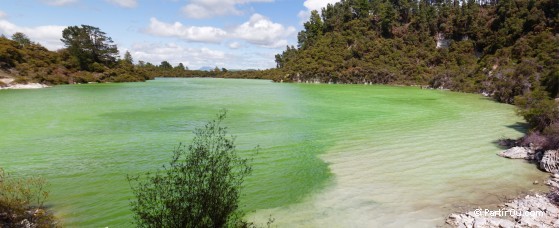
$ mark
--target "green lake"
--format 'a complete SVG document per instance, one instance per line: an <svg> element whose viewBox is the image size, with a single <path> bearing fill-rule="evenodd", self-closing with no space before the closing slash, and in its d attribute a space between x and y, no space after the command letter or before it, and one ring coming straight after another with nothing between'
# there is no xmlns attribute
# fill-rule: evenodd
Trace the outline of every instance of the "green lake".
<svg viewBox="0 0 559 228"><path fill-rule="evenodd" d="M432 227L443 223L445 215L466 206L487 206L499 202L504 197L542 188L531 183L535 180L543 181L546 176L530 164L501 158L495 155L500 150L494 142L501 138L522 136L523 120L516 116L512 106L497 103L477 95L403 87L353 85L286 84L260 80L201 79L159 79L142 83L68 85L36 90L0 90L0 167L19 175L45 177L49 182L50 197L47 203L67 227L133 227L129 206L131 192L126 177L159 168L170 160L172 150L180 142L190 142L193 128L201 126L221 109L226 108L229 114L225 124L236 137L237 146L243 156L253 156L254 171L243 191L242 205L249 219L263 223L271 215L278 227ZM262 149L254 154L256 145Z"/></svg>

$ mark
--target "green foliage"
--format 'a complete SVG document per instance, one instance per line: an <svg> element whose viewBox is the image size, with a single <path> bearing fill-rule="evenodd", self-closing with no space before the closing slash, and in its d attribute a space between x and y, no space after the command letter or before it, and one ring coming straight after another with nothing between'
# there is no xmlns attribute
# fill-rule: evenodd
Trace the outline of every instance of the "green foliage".
<svg viewBox="0 0 559 228"><path fill-rule="evenodd" d="M170 163L154 173L147 173L144 178L137 177L129 178L135 197L131 204L137 226L142 227L221 227L241 225L240 220L241 215L238 207L241 188L245 177L250 174L252 170L248 160L242 158L237 155L233 136L227 136L227 129L221 125L226 116L225 110L218 114L217 119L209 122L202 128L194 129L195 136L191 145L187 147L181 144L174 150L172 159Z"/></svg>
<svg viewBox="0 0 559 228"><path fill-rule="evenodd" d="M321 36L324 28L323 27L323 23L320 16L316 10L312 10L311 13L310 20L304 24L304 26L305 30L301 31L298 35L299 47L304 49L305 48L314 44L317 39Z"/></svg>
<svg viewBox="0 0 559 228"><path fill-rule="evenodd" d="M99 82L99 74L94 73L85 71L80 71L71 75L71 77L74 83L82 83L95 82Z"/></svg>
<svg viewBox="0 0 559 228"><path fill-rule="evenodd" d="M186 67L182 64L184 63L180 63L174 68L177 70L181 71L185 71L186 69Z"/></svg>
<svg viewBox="0 0 559 228"><path fill-rule="evenodd" d="M131 65L133 64L133 60L132 56L129 51L126 51L124 57L123 61Z"/></svg>
<svg viewBox="0 0 559 228"><path fill-rule="evenodd" d="M43 204L48 196L48 192L46 189L47 184L44 178L36 177L32 177L26 178L16 177L6 172L0 168L0 227L23 227L22 221L26 220L37 225L39 227L52 227L56 226L54 217L50 214L43 210Z"/></svg>
<svg viewBox="0 0 559 228"><path fill-rule="evenodd" d="M171 69L174 67L167 61L162 61L160 65L159 66L160 68L165 69Z"/></svg>
<svg viewBox="0 0 559 228"><path fill-rule="evenodd" d="M116 62L116 57L118 54L118 49L113 43L112 39L99 29L99 28L87 25L81 25L81 27L75 26L70 26L63 30L61 41L64 43L70 54L77 59L81 70L90 70L93 63L99 63L108 66L113 66Z"/></svg>
<svg viewBox="0 0 559 228"><path fill-rule="evenodd" d="M19 44L6 38L0 38L0 68L3 69L7 69L15 67L17 63L23 61L23 55L21 51L19 49Z"/></svg>
<svg viewBox="0 0 559 228"><path fill-rule="evenodd" d="M519 108L518 111L519 115L523 116L533 129L538 131L542 131L551 125L559 120L559 107L557 103L553 100L549 98L547 92L538 89L529 93L527 93L522 96L517 96L514 101L516 106Z"/></svg>
<svg viewBox="0 0 559 228"><path fill-rule="evenodd" d="M546 90L550 93L551 97L557 97L559 94L559 69L554 69L552 70L551 70L544 80L545 80L543 84L547 85L546 86Z"/></svg>
<svg viewBox="0 0 559 228"><path fill-rule="evenodd" d="M335 4L330 4L322 10L322 16L314 12L299 34L298 48L288 46L284 52L275 56L276 65L279 71L270 71L275 80L306 82L311 81L334 83L358 83L419 84L437 88L468 92L483 92L491 95L498 101L512 103L516 97L543 85L555 98L558 94L559 45L558 26L559 3L552 0L535 1L530 0L482 1L471 0L463 1L433 1L343 0ZM436 40L444 38L448 42L449 48L435 48Z"/></svg>
<svg viewBox="0 0 559 228"><path fill-rule="evenodd" d="M85 25L80 27L72 26L65 29L65 42L69 47L54 52L48 50L39 44L31 41L23 34L15 33L12 40L0 36L0 69L17 79L15 83L23 83L38 82L53 85L75 83L102 82L118 82L141 81L153 79L149 71L135 67L130 53L126 52L123 59L117 62L116 59L118 52L117 48L108 36L97 28Z"/></svg>
<svg viewBox="0 0 559 228"><path fill-rule="evenodd" d="M31 45L32 43L28 36L23 33L19 32L17 32L12 35L11 39L16 42L22 47L25 47Z"/></svg>

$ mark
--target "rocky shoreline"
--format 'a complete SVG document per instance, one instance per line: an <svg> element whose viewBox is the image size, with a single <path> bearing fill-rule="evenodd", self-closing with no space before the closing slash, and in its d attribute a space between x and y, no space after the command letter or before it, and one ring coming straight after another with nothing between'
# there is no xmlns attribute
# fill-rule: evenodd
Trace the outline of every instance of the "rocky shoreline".
<svg viewBox="0 0 559 228"><path fill-rule="evenodd" d="M32 228L47 227L51 228L62 227L58 220L54 216L52 213L43 208L31 208L20 214L14 214L0 213L0 227L25 228Z"/></svg>
<svg viewBox="0 0 559 228"><path fill-rule="evenodd" d="M529 147L513 147L498 154L499 156L512 159L523 159L536 164L543 171L551 173L549 179L544 183L550 187L550 192L546 194L527 195L516 199L499 206L499 208L494 210L483 209L479 208L468 212L450 214L446 220L446 224L452 227L551 227L559 227L559 151L555 150L551 150L543 151L537 148Z"/></svg>

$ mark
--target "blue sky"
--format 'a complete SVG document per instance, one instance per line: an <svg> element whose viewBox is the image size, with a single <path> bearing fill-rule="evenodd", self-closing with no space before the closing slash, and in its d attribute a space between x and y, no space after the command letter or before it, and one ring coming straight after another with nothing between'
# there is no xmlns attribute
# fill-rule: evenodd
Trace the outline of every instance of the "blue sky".
<svg viewBox="0 0 559 228"><path fill-rule="evenodd" d="M61 31L68 26L85 24L98 27L114 40L121 52L130 51L134 59L158 64L166 59L174 65L181 62L191 69L216 66L232 69L263 69L275 67L274 55L284 50L286 45L296 45L297 32L302 28L302 22L308 18L309 11L323 7L339 0L16 0L0 0L0 33L9 37L16 32L22 32L52 51L64 47L60 41Z"/></svg>

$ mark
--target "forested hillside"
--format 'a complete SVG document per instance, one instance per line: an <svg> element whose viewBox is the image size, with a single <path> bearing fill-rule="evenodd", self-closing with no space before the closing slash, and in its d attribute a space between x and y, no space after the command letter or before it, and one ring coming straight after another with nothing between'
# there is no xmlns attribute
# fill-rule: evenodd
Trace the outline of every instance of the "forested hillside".
<svg viewBox="0 0 559 228"><path fill-rule="evenodd" d="M343 0L333 5L329 5L320 13L313 11L309 21L304 24L304 30L298 34L298 45L288 47L283 53L276 56L277 65L283 74L280 80L329 82L334 83L370 83L424 85L458 91L486 93L491 95L498 101L512 103L515 97L542 86L553 97L557 97L559 81L559 0L501 0L497 1L459 0Z"/></svg>
<svg viewBox="0 0 559 228"><path fill-rule="evenodd" d="M52 85L74 83L102 82L143 81L150 78L148 74L134 67L131 55L127 53L121 60L117 47L107 35L98 28L86 25L80 26L70 26L63 31L62 40L66 47L57 51L50 51L38 43L33 42L24 33L14 33L10 39L4 36L0 37L0 76L15 78L15 83L35 82Z"/></svg>

